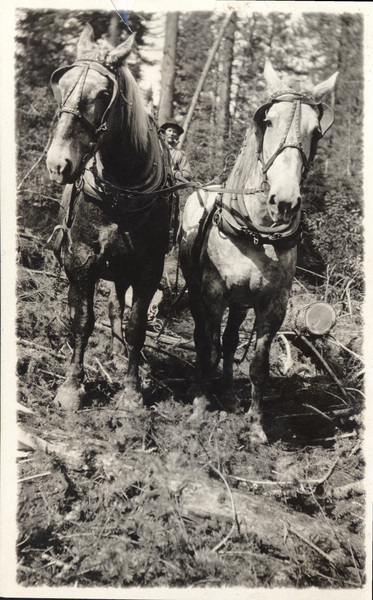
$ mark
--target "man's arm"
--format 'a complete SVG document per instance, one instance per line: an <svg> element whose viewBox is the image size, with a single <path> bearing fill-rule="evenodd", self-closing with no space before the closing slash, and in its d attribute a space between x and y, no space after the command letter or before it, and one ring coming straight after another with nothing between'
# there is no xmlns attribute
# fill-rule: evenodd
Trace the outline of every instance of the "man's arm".
<svg viewBox="0 0 373 600"><path fill-rule="evenodd" d="M192 178L192 173L190 165L187 157L183 151L178 150L174 167L174 173L176 180L178 177L178 173L180 173L184 179L190 181Z"/></svg>

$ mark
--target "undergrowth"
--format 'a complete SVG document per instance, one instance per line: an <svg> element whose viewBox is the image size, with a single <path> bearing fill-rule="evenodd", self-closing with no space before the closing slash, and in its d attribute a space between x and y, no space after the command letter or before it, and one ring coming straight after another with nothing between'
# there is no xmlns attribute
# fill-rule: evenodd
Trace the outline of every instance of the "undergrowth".
<svg viewBox="0 0 373 600"><path fill-rule="evenodd" d="M334 304L339 318L332 334L342 347L322 339L312 341L335 371L348 394L347 400L313 355L290 337L292 364L284 376L284 348L280 338L274 341L271 363L271 377L264 402L265 427L270 444L260 448L251 446L244 415L249 405L250 389L248 369L252 348L242 360L252 327L252 316L243 325L235 369L235 387L241 405L237 414L224 413L219 406L219 379L215 384L216 405L198 429L187 424L191 410L187 392L193 373L193 351L150 341L144 346L141 373L145 404L133 415L115 408L114 399L121 387L122 372L116 371L110 355L110 329L106 328L108 288L103 282L96 289L96 326L86 353L86 386L90 400L83 411L63 415L52 403L71 354L67 300L67 281L63 275L56 295L56 272L49 251L43 250L43 269L20 268L18 282L18 401L33 413L18 413L19 424L26 432L43 440L44 448L25 449L19 459L18 534L18 582L24 586L205 587L284 587L357 588L364 584L364 498L361 484L365 463L361 448L361 413L364 403L359 342L361 300L357 290L327 273L317 287L298 274L290 313L300 304L327 297ZM170 318L164 333L191 341L193 326L186 302L171 310L167 279L163 280L164 299L153 327Z"/></svg>

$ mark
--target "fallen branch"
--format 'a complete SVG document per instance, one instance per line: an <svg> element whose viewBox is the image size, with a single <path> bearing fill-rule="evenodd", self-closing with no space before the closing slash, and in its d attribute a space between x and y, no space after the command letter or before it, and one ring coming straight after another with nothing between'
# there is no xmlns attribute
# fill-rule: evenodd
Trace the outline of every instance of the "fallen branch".
<svg viewBox="0 0 373 600"><path fill-rule="evenodd" d="M320 415L330 422L331 422L334 426L335 424L332 418L331 418L327 415L315 407L311 405L305 403L301 404L306 407Z"/></svg>
<svg viewBox="0 0 373 600"><path fill-rule="evenodd" d="M146 335L152 338L157 338L161 342L170 345L174 348L178 347L184 349L190 350L194 352L195 348L194 343L188 340L181 338L177 338L163 334L159 336L158 333L147 331Z"/></svg>
<svg viewBox="0 0 373 600"><path fill-rule="evenodd" d="M199 472L186 480L186 484L179 493L178 504L180 515L185 518L216 519L228 523L229 533L212 549L216 553L226 541L238 525L242 534L249 537L255 535L255 539L262 541L264 545L282 555L287 554L283 533L282 521L286 521L298 533L305 539L313 539L316 535L321 544L332 541L332 550L340 554L344 552L336 539L330 540L330 528L329 524L303 513L289 513L286 508L270 497L257 496L249 492L230 488L226 477L219 472L219 480L213 480L203 473ZM94 438L76 439L72 437L56 443L45 443L46 451L59 457L67 467L75 471L85 471L89 465L89 469L96 469L98 473L107 472L108 444ZM123 466L123 454L110 451L110 472L120 473L129 466ZM356 534L348 532L343 524L335 524L339 539L350 537L351 543L355 544ZM135 460L129 464L134 468L134 477L138 475L141 481L141 460L138 466ZM86 450L88 446L92 452L87 466Z"/></svg>
<svg viewBox="0 0 373 600"><path fill-rule="evenodd" d="M184 349L190 350L194 352L195 350L194 344L191 341L164 334L159 335L159 333L147 330L146 335L147 337L156 339L160 342L165 344L170 345L174 348L178 347ZM101 323L96 323L95 326L100 329L105 328L103 329L111 328L110 321L101 321ZM150 347L156 348L162 351L158 344L154 344Z"/></svg>
<svg viewBox="0 0 373 600"><path fill-rule="evenodd" d="M211 552L217 552L222 546L226 544L226 543L232 534L236 526L239 534L240 532L240 528L232 492L229 485L227 481L219 469L217 469L212 465L210 463L210 468L217 474L220 476L228 491L230 497L233 516L233 523L231 528L227 535L216 545L212 548Z"/></svg>
<svg viewBox="0 0 373 600"><path fill-rule="evenodd" d="M35 414L34 411L27 407L17 402L16 403L16 410L19 411L29 414Z"/></svg>
<svg viewBox="0 0 373 600"><path fill-rule="evenodd" d="M332 378L338 387L345 399L349 399L348 394L339 380L335 374L326 362L322 356L310 341L302 334L296 329L294 329L296 334L312 351L319 360L324 368L327 372Z"/></svg>
<svg viewBox="0 0 373 600"><path fill-rule="evenodd" d="M51 475L53 473L50 471L48 472L46 472L30 476L18 479L17 482L18 483L19 483L31 480L42 477Z"/></svg>
<svg viewBox="0 0 373 600"><path fill-rule="evenodd" d="M290 345L285 335L281 333L278 333L278 336L284 344L286 353L286 358L282 359L283 361L283 375L286 375L293 363L291 353Z"/></svg>
<svg viewBox="0 0 373 600"><path fill-rule="evenodd" d="M18 267L23 271L24 271L31 274L29 275L44 275L46 276L55 278L60 277L60 279L64 279L67 280L67 277L62 272L59 277L59 275L55 273L47 271L34 270L23 266Z"/></svg>
<svg viewBox="0 0 373 600"><path fill-rule="evenodd" d="M58 199L53 197L47 196L42 194L37 190L28 189L24 189L22 190L18 190L18 193L23 193L21 194L27 193L35 195L39 198L44 198L42 199L50 200L59 204L61 204L61 200Z"/></svg>
<svg viewBox="0 0 373 600"><path fill-rule="evenodd" d="M331 343L339 347L340 347L344 350L349 353L353 356L358 359L363 363L365 363L364 358L358 354L348 348L340 342L334 338L333 338L330 336L328 336L327 340Z"/></svg>
<svg viewBox="0 0 373 600"><path fill-rule="evenodd" d="M319 485L323 483L330 477L339 461L339 458L337 458L330 468L328 470L325 475L321 478L317 480L309 480L310 483L314 484Z"/></svg>
<svg viewBox="0 0 373 600"><path fill-rule="evenodd" d="M18 232L18 236L20 237L28 240L37 242L40 245L44 245L44 242L39 238L33 235L24 233L25 232Z"/></svg>
<svg viewBox="0 0 373 600"><path fill-rule="evenodd" d="M363 480L358 480L358 481L341 486L333 488L332 492L332 496L337 499L344 499L348 497L351 493L355 493L356 495L360 495L364 494L365 488L364 490Z"/></svg>
<svg viewBox="0 0 373 600"><path fill-rule="evenodd" d="M57 352L49 348L27 340L21 339L17 339L17 343L18 343L27 347L29 347L42 352L45 352L58 359L61 359L66 360L66 355L60 354Z"/></svg>
<svg viewBox="0 0 373 600"><path fill-rule="evenodd" d="M97 357L95 357L95 361L96 361L100 369L104 375L105 375L111 385L113 382L113 381L111 377L107 371L106 371Z"/></svg>
<svg viewBox="0 0 373 600"><path fill-rule="evenodd" d="M334 566L336 566L335 564L335 560L313 543L302 535L287 523L285 523L289 532L296 536L318 553L329 562Z"/></svg>

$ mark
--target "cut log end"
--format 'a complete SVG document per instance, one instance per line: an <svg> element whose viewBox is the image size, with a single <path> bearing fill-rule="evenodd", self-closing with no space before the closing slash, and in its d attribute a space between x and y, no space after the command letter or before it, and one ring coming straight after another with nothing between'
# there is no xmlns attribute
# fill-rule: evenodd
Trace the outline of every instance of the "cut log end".
<svg viewBox="0 0 373 600"><path fill-rule="evenodd" d="M296 321L298 329L303 332L307 331L309 333L320 336L328 333L332 329L336 322L336 314L333 307L328 303L319 301L302 308L296 316Z"/></svg>

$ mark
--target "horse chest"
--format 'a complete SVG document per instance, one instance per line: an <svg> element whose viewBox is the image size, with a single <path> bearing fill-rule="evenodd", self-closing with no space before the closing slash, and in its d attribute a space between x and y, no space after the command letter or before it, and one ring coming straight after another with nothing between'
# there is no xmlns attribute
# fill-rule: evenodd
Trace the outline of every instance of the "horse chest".
<svg viewBox="0 0 373 600"><path fill-rule="evenodd" d="M279 251L270 245L256 246L251 242L246 240L232 239L222 235L216 227L212 229L207 249L208 258L214 270L216 270L229 291L233 288L246 289L247 293L264 292L268 287L272 290L277 289L290 288L296 265L296 249Z"/></svg>

